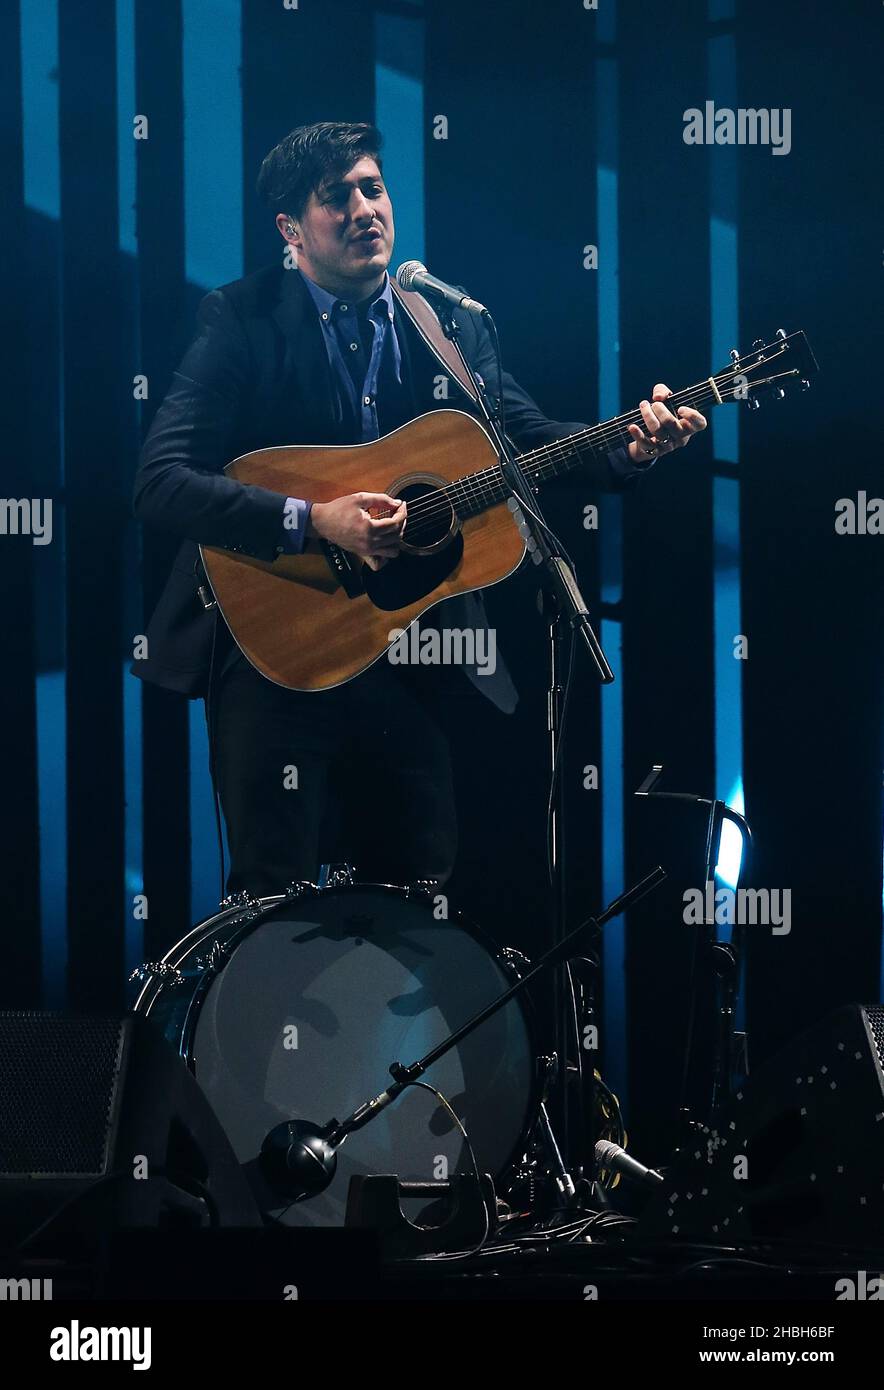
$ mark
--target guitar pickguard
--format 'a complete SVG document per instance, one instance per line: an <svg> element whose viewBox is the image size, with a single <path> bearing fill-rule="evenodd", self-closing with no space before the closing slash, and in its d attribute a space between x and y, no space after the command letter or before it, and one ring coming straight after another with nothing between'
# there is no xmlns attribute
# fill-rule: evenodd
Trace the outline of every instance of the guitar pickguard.
<svg viewBox="0 0 884 1390"><path fill-rule="evenodd" d="M362 581L366 595L375 607L383 611L394 611L402 609L426 596L452 574L462 560L464 544L462 536L459 532L432 554L420 556L402 553L377 572L362 565Z"/></svg>

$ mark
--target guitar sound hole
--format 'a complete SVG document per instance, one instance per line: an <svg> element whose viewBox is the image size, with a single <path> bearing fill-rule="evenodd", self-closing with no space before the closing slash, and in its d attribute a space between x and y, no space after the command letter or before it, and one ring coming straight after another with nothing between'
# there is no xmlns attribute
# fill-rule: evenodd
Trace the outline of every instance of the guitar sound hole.
<svg viewBox="0 0 884 1390"><path fill-rule="evenodd" d="M421 482L408 483L391 495L402 497L409 508L403 540L407 549L423 550L440 545L450 537L454 520L453 510L436 482Z"/></svg>
<svg viewBox="0 0 884 1390"><path fill-rule="evenodd" d="M425 475L418 477L412 476L411 480L403 479L391 484L388 490L391 496L404 499L409 507L402 551L378 571L362 565L362 579L366 595L378 609L395 612L431 594L457 567L463 555L463 536L453 525L455 519L452 507L440 493L444 480Z"/></svg>

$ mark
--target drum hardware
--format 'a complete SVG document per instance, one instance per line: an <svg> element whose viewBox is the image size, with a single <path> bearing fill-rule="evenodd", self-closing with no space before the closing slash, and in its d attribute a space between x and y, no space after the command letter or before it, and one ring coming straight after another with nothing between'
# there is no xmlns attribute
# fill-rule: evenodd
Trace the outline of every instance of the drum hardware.
<svg viewBox="0 0 884 1390"><path fill-rule="evenodd" d="M457 1174L449 1180L423 1183L401 1181L394 1175L356 1175L350 1180L345 1225L349 1228L373 1229L379 1233L382 1255L389 1259L407 1259L426 1254L465 1251L482 1244L497 1230L497 1200L492 1176L483 1174L478 1182L475 1174ZM444 1214L443 1219L432 1224L416 1224L402 1212L402 1201L419 1197L433 1200L432 1215Z"/></svg>
<svg viewBox="0 0 884 1390"><path fill-rule="evenodd" d="M196 958L196 963L199 968L204 970L217 971L230 957L229 949L217 938L212 944L207 954Z"/></svg>
<svg viewBox="0 0 884 1390"><path fill-rule="evenodd" d="M410 896L430 901L437 895L441 885L439 880L427 879L417 881L406 886L406 891ZM500 953L502 958L506 958L506 947Z"/></svg>
<svg viewBox="0 0 884 1390"><path fill-rule="evenodd" d="M337 863L328 863L321 865L317 886L321 889L352 886L355 882L355 866L347 861Z"/></svg>
<svg viewBox="0 0 884 1390"><path fill-rule="evenodd" d="M530 959L523 953L511 947L504 947L501 951L501 958L512 968L515 973L520 974L523 969L530 968Z"/></svg>
<svg viewBox="0 0 884 1390"><path fill-rule="evenodd" d="M541 1099L536 1127L538 1155L545 1155L545 1163L542 1169L538 1157L531 1172L529 1180L532 1199L530 1204L533 1210L537 1199L536 1186L539 1179L546 1184L553 1199L548 1205L550 1210L562 1202L569 1203L574 1199L576 1191L575 1184L565 1165L548 1111L548 1091L555 1084L558 1074L558 1057L554 1054L541 1054L536 1060L537 1073L541 1088ZM525 954L512 947L505 947L500 954L518 979L531 967L531 961Z"/></svg>
<svg viewBox="0 0 884 1390"><path fill-rule="evenodd" d="M537 1059L537 1063L538 1077L544 1085L554 1083L558 1065L558 1060L555 1054L541 1054Z"/></svg>
<svg viewBox="0 0 884 1390"><path fill-rule="evenodd" d="M246 890L240 890L236 892L228 895L221 900L219 904L219 910L225 911L234 908L252 908L259 900L255 898Z"/></svg>
<svg viewBox="0 0 884 1390"><path fill-rule="evenodd" d="M298 900L309 893L315 893L318 885L308 880L294 880L287 885L284 891L284 897L288 900L293 902Z"/></svg>
<svg viewBox="0 0 884 1390"><path fill-rule="evenodd" d="M228 925L236 923L246 926L259 919L262 911L261 899L256 898L244 890L240 891L223 899L219 905L219 911L223 913L233 909L236 915L228 918Z"/></svg>
<svg viewBox="0 0 884 1390"><path fill-rule="evenodd" d="M575 1204L578 1190L565 1164L548 1111L548 1090L555 1082L558 1070L558 1061L554 1053L537 1057L537 1072L541 1087L541 1100L531 1144L506 1191L510 1201L539 1215L548 1216L554 1211Z"/></svg>
<svg viewBox="0 0 884 1390"><path fill-rule="evenodd" d="M144 984L147 980L154 980L161 983L166 987L173 988L183 984L185 977L179 970L164 961L158 962L144 962L133 970L128 978L130 983L137 982Z"/></svg>
<svg viewBox="0 0 884 1390"><path fill-rule="evenodd" d="M435 1063L526 989L529 983L548 967L563 963L573 954L579 940L587 933L600 931L605 923L630 908L658 886L666 877L665 871L658 866L643 879L615 900L596 918L590 917L548 950L527 973L421 1058L407 1066L395 1060L388 1069L394 1083L373 1098L362 1103L342 1122L334 1118L323 1124L297 1119L274 1126L267 1134L261 1147L260 1168L269 1184L292 1203L316 1197L326 1189L335 1177L338 1150L348 1137L374 1120Z"/></svg>
<svg viewBox="0 0 884 1390"><path fill-rule="evenodd" d="M545 1100L541 1103L538 1126L543 1142L547 1150L550 1163L550 1174L560 1197L567 1203L574 1199L576 1191L575 1184L570 1174L567 1170L552 1127Z"/></svg>

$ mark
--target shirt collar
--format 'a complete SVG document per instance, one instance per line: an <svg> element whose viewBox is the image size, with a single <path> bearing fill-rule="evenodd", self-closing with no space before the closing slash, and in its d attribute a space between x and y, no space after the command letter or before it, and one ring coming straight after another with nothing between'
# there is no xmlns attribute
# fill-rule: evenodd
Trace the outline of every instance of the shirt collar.
<svg viewBox="0 0 884 1390"><path fill-rule="evenodd" d="M301 275L321 316L327 316L329 320L335 310L346 312L355 308L349 301L333 295L313 281L301 270ZM385 272L383 284L371 303L369 311L377 315L379 305L384 305L383 316L392 322L395 307L389 275ZM342 309L345 304L347 309Z"/></svg>

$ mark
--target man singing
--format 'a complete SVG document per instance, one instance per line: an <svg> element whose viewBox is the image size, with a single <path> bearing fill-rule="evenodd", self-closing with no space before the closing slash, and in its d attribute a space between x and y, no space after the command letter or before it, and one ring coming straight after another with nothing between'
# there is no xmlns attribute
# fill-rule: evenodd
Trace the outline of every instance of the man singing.
<svg viewBox="0 0 884 1390"><path fill-rule="evenodd" d="M406 523L406 503L385 494L358 492L319 502L239 483L222 472L233 458L269 446L351 444L377 439L427 411L447 407L476 413L473 401L453 379L445 401L435 391L441 364L422 328L394 297L387 271L394 246L393 206L383 179L380 134L372 125L325 122L293 130L263 161L257 187L291 253L277 264L209 293L199 306L199 327L145 440L135 484L135 512L142 521L172 531L184 541L148 629L148 658L135 663L135 674L187 696L207 698L215 776L232 853L228 889L262 895L278 892L294 879L315 879L320 863L344 857L355 862L364 881L444 883L452 871L456 848L456 824L449 749L432 710L467 688L462 671L394 665L382 658L346 684L320 692L295 692L266 680L241 654L207 592L197 546L202 543L270 561L316 536L349 552L375 570L396 559ZM641 407L645 428L630 425L631 443L586 466L593 486L607 490L625 487L658 456L682 446L707 423L698 411L683 407L673 416L664 403L669 389L659 384ZM520 452L587 428L583 423L550 421L511 376L503 373L506 431ZM458 316L464 353L490 389L497 382L495 354L484 323ZM494 674L473 683L506 712L517 698L500 661ZM482 600L469 595L435 609L439 625L457 604L457 625L485 623ZM294 765L297 785L284 775Z"/></svg>

